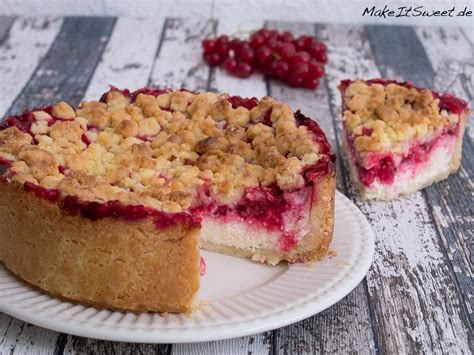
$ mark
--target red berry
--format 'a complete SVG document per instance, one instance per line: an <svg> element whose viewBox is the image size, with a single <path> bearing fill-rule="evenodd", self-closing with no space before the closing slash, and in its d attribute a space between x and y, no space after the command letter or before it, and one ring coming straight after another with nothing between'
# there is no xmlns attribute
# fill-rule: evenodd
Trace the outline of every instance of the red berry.
<svg viewBox="0 0 474 355"><path fill-rule="evenodd" d="M242 48L244 42L240 40L236 39L233 39L233 40L229 42L229 50L231 50L234 52L234 56L239 56L241 48Z"/></svg>
<svg viewBox="0 0 474 355"><path fill-rule="evenodd" d="M319 79L317 78L306 78L303 83L304 87L308 89L315 89L318 87L319 83Z"/></svg>
<svg viewBox="0 0 474 355"><path fill-rule="evenodd" d="M256 53L257 59L260 65L264 65L269 62L272 58L272 54L271 50L267 47L265 46L263 46L259 48Z"/></svg>
<svg viewBox="0 0 474 355"><path fill-rule="evenodd" d="M303 84L303 79L301 76L290 74L290 75L287 80L288 85L292 87L301 87Z"/></svg>
<svg viewBox="0 0 474 355"><path fill-rule="evenodd" d="M276 72L275 70L277 77L281 80L285 80L287 77L289 73L290 68L288 64L289 63L287 63L283 61L278 61L277 65L276 66Z"/></svg>
<svg viewBox="0 0 474 355"><path fill-rule="evenodd" d="M293 66L291 69L291 71L292 75L296 74L304 78L308 75L309 71L309 64L304 62Z"/></svg>
<svg viewBox="0 0 474 355"><path fill-rule="evenodd" d="M313 45L317 44L317 41L315 37L309 36L302 36L303 40L304 48L306 49Z"/></svg>
<svg viewBox="0 0 474 355"><path fill-rule="evenodd" d="M279 37L283 42L291 42L295 39L294 38L292 33L288 31L284 31Z"/></svg>
<svg viewBox="0 0 474 355"><path fill-rule="evenodd" d="M304 38L300 37L298 39L294 40L293 44L295 45L296 49L300 51L305 49L305 45Z"/></svg>
<svg viewBox="0 0 474 355"><path fill-rule="evenodd" d="M264 37L260 35L257 32L250 37L250 47L256 50L261 47L264 43L265 41Z"/></svg>
<svg viewBox="0 0 474 355"><path fill-rule="evenodd" d="M243 62L239 62L241 63L238 63L234 71L234 73L237 77L242 78L246 78L250 76L252 72L252 68L249 63Z"/></svg>
<svg viewBox="0 0 474 355"><path fill-rule="evenodd" d="M318 62L325 63L327 62L327 57L326 53L322 52L320 52L315 58Z"/></svg>
<svg viewBox="0 0 474 355"><path fill-rule="evenodd" d="M291 63L294 65L296 65L300 63L304 63L309 62L311 58L309 54L307 52L303 51L300 51L293 55L293 56L291 59Z"/></svg>
<svg viewBox="0 0 474 355"><path fill-rule="evenodd" d="M318 44L314 44L308 47L306 50L310 55L311 57L316 59L317 58L323 53L326 53L326 49L324 45L325 44L320 43L316 43Z"/></svg>
<svg viewBox="0 0 474 355"><path fill-rule="evenodd" d="M287 62L291 60L291 59L296 52L296 50L293 44L291 43L284 43L281 47L278 52L282 60Z"/></svg>
<svg viewBox="0 0 474 355"><path fill-rule="evenodd" d="M324 75L324 70L321 64L318 63L314 61L312 61L308 63L308 77L313 78L319 78Z"/></svg>
<svg viewBox="0 0 474 355"><path fill-rule="evenodd" d="M262 36L265 42L266 41L267 41L272 35L270 31L271 30L265 29L260 29L260 30L256 32L258 34Z"/></svg>
<svg viewBox="0 0 474 355"><path fill-rule="evenodd" d="M251 64L253 63L255 58L255 54L253 49L247 46L242 46L239 56L241 60L247 63Z"/></svg>
<svg viewBox="0 0 474 355"><path fill-rule="evenodd" d="M210 53L214 52L216 45L216 41L211 39L206 39L202 41L202 45L204 52L209 53Z"/></svg>
<svg viewBox="0 0 474 355"><path fill-rule="evenodd" d="M228 36L226 35L222 35L218 37L217 38L216 40L217 44L227 44L228 42Z"/></svg>
<svg viewBox="0 0 474 355"><path fill-rule="evenodd" d="M222 59L226 59L229 55L229 51L230 49L228 43L224 42L220 42L218 41L216 45L216 49L215 50L219 55Z"/></svg>
<svg viewBox="0 0 474 355"><path fill-rule="evenodd" d="M237 62L236 59L232 58L229 58L225 60L224 65L225 70L229 73L234 73L237 66Z"/></svg>
<svg viewBox="0 0 474 355"><path fill-rule="evenodd" d="M270 37L269 38L271 39L278 40L279 34L280 33L276 30L270 30L269 33L270 33Z"/></svg>
<svg viewBox="0 0 474 355"><path fill-rule="evenodd" d="M219 54L217 53L204 53L203 55L204 59L209 65L214 66L221 64L222 60Z"/></svg>
<svg viewBox="0 0 474 355"><path fill-rule="evenodd" d="M274 60L265 68L264 73L265 75L271 78L276 78L278 77L277 73L278 63L281 61L277 60Z"/></svg>

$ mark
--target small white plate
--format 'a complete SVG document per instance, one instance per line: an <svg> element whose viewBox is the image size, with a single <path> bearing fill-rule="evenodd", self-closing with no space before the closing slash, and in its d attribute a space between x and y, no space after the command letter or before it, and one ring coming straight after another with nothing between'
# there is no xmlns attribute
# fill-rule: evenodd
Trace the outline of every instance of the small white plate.
<svg viewBox="0 0 474 355"><path fill-rule="evenodd" d="M309 267L305 265L280 265L272 267L241 259L203 251L207 266L207 273L202 279L200 298L206 302L202 309L191 315L170 314L166 316L150 313L138 314L107 311L60 301L31 288L19 281L1 265L0 268L0 311L33 324L54 330L81 336L107 340L148 343L179 343L215 340L243 336L281 327L313 315L329 307L347 295L364 277L370 266L374 251L374 235L366 219L352 202L338 192L336 196L335 227L333 241L330 247L337 254Z"/></svg>

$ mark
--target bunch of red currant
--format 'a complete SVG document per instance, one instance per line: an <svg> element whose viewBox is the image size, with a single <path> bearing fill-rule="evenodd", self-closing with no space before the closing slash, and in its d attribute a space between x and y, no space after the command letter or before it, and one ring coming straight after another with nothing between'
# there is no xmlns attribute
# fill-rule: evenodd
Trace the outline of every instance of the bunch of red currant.
<svg viewBox="0 0 474 355"><path fill-rule="evenodd" d="M275 30L261 29L252 34L249 40L231 39L227 35L222 35L214 39L207 39L202 42L204 60L211 66L223 65L227 72L240 78L247 78L257 69L269 78L282 80L292 87L303 87L309 89L315 89L319 84L319 79L324 75L324 64L327 60L326 48L325 44L319 41L313 36L303 35L295 39L291 32L287 31L281 33Z"/></svg>

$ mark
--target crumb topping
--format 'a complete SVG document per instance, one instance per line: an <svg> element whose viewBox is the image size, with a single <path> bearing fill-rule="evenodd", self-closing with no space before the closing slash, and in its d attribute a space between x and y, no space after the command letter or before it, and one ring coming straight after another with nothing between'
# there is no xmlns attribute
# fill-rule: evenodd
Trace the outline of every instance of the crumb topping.
<svg viewBox="0 0 474 355"><path fill-rule="evenodd" d="M397 153L403 151L412 140L423 142L442 132L448 124L457 124L459 120L459 115L440 108L440 99L428 89L418 89L409 85L390 82L386 84L375 82L356 81L350 83L343 91L343 97L345 104L343 115L344 126L347 134L353 138L353 145L358 154L365 155L369 152L391 151Z"/></svg>
<svg viewBox="0 0 474 355"><path fill-rule="evenodd" d="M99 101L85 101L76 109L64 102L9 118L0 133L0 160L11 161L9 180L36 184L48 189L55 189L64 195L78 196L81 200L103 202L114 200L127 204L140 204L167 212L177 212L185 210L197 203L199 189L206 188L219 204L234 204L241 198L246 189L275 184L283 190L294 190L304 185L303 170L316 163L325 153L320 152L320 145L305 125L299 125L291 108L268 97L261 99L251 109L241 106L234 108L226 96L207 92L197 94L185 91L151 91L141 90L134 93L112 89ZM31 124L20 123L26 120Z"/></svg>

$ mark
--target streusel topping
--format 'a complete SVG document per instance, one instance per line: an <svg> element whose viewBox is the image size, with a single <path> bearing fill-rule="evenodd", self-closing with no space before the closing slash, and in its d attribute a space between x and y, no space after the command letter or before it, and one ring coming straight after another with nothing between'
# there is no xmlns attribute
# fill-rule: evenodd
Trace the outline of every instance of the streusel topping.
<svg viewBox="0 0 474 355"><path fill-rule="evenodd" d="M208 92L196 94L185 91L169 91L143 90L133 93L112 89L99 101L83 102L76 110L64 102L8 119L0 132L0 160L10 161L10 181L27 182L58 191L63 195L77 196L86 201L102 202L116 200L128 204L140 204L168 212L179 212L195 205L199 189L207 189L213 199L222 204L231 204L238 201L246 189L277 184L282 190L293 190L304 185L303 170L315 164L326 153L305 125L299 125L290 107L267 97L255 102L250 109L244 105L234 108L228 96Z"/></svg>
<svg viewBox="0 0 474 355"><path fill-rule="evenodd" d="M434 135L441 132L449 124L456 124L459 120L459 115L451 113L444 109L440 109L440 100L428 89L418 89L410 86L391 82L387 84L374 82L356 81L350 83L344 91L344 98L345 104L343 116L345 129L348 135L354 137L353 146L362 156L368 152L392 151L396 153L404 150L411 141L415 140L421 142L428 140Z"/></svg>

